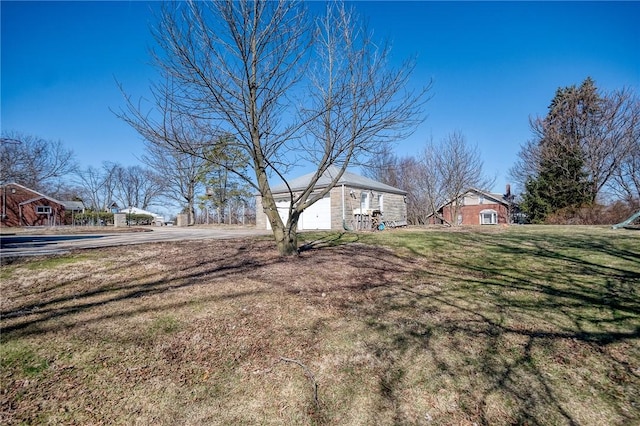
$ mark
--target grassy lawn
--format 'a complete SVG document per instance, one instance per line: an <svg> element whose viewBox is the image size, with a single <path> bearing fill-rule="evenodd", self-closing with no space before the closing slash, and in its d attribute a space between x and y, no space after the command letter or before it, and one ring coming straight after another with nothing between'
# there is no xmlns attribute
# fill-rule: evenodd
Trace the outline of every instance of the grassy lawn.
<svg viewBox="0 0 640 426"><path fill-rule="evenodd" d="M0 424L257 424L602 425L640 424L640 232L596 227L511 227L462 228L458 230L414 229L361 234L316 233L300 235L307 244L299 257L281 260L269 238L153 244L84 251L60 257L19 259L0 267L2 330L0 341Z"/></svg>

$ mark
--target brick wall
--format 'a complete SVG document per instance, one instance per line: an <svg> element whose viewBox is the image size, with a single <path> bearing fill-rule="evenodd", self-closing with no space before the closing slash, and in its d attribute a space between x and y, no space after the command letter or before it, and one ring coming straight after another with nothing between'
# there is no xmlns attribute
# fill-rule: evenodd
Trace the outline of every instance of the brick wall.
<svg viewBox="0 0 640 426"><path fill-rule="evenodd" d="M1 226L5 227L26 226L46 226L61 225L65 223L65 208L60 204L47 198L41 196L37 193L18 185L8 184L0 188L0 212L2 215ZM37 213L38 206L50 208L50 214L41 214Z"/></svg>
<svg viewBox="0 0 640 426"><path fill-rule="evenodd" d="M484 210L495 210L497 213L497 219L499 224L508 223L508 212L506 207L501 204L488 204L465 205L460 207L459 213L462 217L462 225L480 225L480 212ZM450 221L455 224L457 222L456 218L452 218L452 209L450 205L443 207L443 215L445 219Z"/></svg>

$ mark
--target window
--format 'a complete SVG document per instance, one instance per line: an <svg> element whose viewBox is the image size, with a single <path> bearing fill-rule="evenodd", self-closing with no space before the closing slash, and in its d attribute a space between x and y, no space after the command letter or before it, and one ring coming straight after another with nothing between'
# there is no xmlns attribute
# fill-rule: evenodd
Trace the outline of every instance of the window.
<svg viewBox="0 0 640 426"><path fill-rule="evenodd" d="M480 212L480 224L483 225L497 224L497 212L494 210L484 210Z"/></svg>
<svg viewBox="0 0 640 426"><path fill-rule="evenodd" d="M36 206L36 213L39 214L51 214L51 207L49 206Z"/></svg>
<svg viewBox="0 0 640 426"><path fill-rule="evenodd" d="M368 210L370 207L369 200L369 192L365 191L362 191L361 196L361 208L364 212L364 210Z"/></svg>
<svg viewBox="0 0 640 426"><path fill-rule="evenodd" d="M378 209L382 212L384 211L383 204L383 194L379 194L378 197Z"/></svg>
<svg viewBox="0 0 640 426"><path fill-rule="evenodd" d="M484 196L480 195L479 198L479 204L483 204L484 202Z"/></svg>

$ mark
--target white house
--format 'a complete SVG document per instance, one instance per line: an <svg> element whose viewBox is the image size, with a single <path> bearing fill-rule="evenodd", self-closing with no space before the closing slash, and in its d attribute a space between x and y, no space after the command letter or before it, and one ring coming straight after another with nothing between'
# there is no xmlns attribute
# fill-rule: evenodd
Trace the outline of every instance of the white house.
<svg viewBox="0 0 640 426"><path fill-rule="evenodd" d="M129 208L120 209L120 213L133 214L144 215L148 215L153 217L153 225L160 226L164 225L164 217L155 213L148 211L135 207L127 207Z"/></svg>

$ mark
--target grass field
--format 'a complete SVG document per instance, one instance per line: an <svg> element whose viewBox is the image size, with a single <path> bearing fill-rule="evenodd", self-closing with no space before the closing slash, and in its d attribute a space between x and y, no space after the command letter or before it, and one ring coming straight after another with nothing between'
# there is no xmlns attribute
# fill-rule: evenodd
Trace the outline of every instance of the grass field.
<svg viewBox="0 0 640 426"><path fill-rule="evenodd" d="M348 425L424 424L433 425L640 425L640 232L593 227L523 227L441 229L411 229L362 234L344 233L301 234L306 245L299 258L281 259L269 238L153 244L84 251L58 257L18 259L0 267L2 330L0 341L0 424L315 424Z"/></svg>

